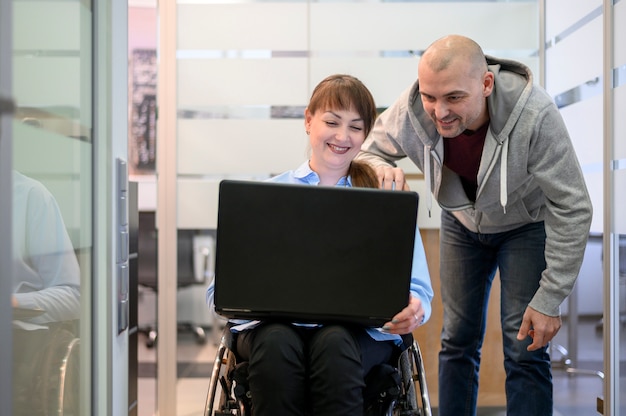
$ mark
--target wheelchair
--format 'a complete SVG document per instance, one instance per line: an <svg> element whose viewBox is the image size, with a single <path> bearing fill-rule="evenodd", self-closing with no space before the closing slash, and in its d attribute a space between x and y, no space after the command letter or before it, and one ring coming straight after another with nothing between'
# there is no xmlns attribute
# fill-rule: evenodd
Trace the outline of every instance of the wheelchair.
<svg viewBox="0 0 626 416"><path fill-rule="evenodd" d="M403 337L404 344L407 348L401 352L397 361L397 366L389 366L393 372L392 383L377 383L378 391L368 391L370 384L366 386L364 397L368 406L364 411L366 416L432 416L432 413L421 352L418 344L410 334ZM229 329L225 328L221 337L214 362L205 404L204 416L253 416L251 406L251 397L246 378L247 374L247 362L239 362L230 348L231 336Z"/></svg>
<svg viewBox="0 0 626 416"><path fill-rule="evenodd" d="M79 416L80 364L80 340L70 323L58 325L52 324L50 329L40 336L36 334L22 333L22 341L32 341L30 345L26 345L26 355L20 359L14 360L14 392L13 415L18 416L26 415L67 416Z"/></svg>

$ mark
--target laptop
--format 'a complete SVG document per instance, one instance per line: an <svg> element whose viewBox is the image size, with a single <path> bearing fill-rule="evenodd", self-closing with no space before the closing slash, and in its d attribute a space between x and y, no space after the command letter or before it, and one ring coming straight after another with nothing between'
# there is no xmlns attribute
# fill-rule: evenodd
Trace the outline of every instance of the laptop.
<svg viewBox="0 0 626 416"><path fill-rule="evenodd" d="M305 323L320 323L339 322L379 328L408 304L418 205L418 193L391 191L366 188L344 188L237 180L221 180L219 188L218 214L215 261L215 311L224 317L239 319L281 320Z"/></svg>

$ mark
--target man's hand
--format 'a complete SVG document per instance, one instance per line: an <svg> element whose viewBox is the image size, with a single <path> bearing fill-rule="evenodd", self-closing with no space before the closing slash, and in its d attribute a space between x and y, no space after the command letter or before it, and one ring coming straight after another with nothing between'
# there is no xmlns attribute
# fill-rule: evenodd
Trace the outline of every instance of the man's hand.
<svg viewBox="0 0 626 416"><path fill-rule="evenodd" d="M403 190L408 191L409 187L405 180L405 176L403 170L400 168L382 165L375 167L375 170L378 178L379 184L380 189L393 190Z"/></svg>
<svg viewBox="0 0 626 416"><path fill-rule="evenodd" d="M558 332L562 324L561 317L559 316L554 317L542 314L528 306L524 314L521 326L516 339L522 341L529 335L533 341L527 348L528 351L534 351L548 344Z"/></svg>

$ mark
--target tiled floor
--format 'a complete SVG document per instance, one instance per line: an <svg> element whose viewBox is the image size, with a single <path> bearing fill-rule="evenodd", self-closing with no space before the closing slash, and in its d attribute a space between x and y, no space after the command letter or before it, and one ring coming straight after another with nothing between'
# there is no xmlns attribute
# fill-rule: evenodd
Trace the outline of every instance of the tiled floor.
<svg viewBox="0 0 626 416"><path fill-rule="evenodd" d="M202 416L203 412L211 367L215 356L215 342L208 342L202 346L198 345L191 334L180 333L178 344L179 370L177 405L177 416ZM596 415L596 398L602 396L603 387L601 378L593 374L569 374L562 368L558 368L559 351L553 351L553 358L557 361L553 372L554 380L555 416L587 416ZM156 350L146 348L142 335L139 348L140 371L138 409L139 416L154 416L155 408L156 382L154 376ZM602 370L602 334L596 330L596 320L581 320L578 329L578 352L579 358L576 366L581 369L598 371ZM499 408L484 408L479 411L479 416L505 416L504 410ZM567 323L556 338L558 344L567 345ZM622 383L622 414L626 414L626 389ZM626 342L622 342L622 357L626 357ZM626 374L626 365L622 364L622 374ZM437 415L436 408L432 412Z"/></svg>

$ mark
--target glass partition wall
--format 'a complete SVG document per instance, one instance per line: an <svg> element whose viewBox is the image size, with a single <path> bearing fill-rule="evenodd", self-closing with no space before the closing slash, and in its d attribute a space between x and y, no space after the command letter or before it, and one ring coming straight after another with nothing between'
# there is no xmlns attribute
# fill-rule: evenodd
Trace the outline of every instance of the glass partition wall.
<svg viewBox="0 0 626 416"><path fill-rule="evenodd" d="M88 414L90 404L85 400L90 390L89 342L81 342L82 338L90 335L90 293L92 246L92 11L90 2L70 1L17 1L13 1L13 95L16 105L12 126L13 156L12 189L14 279L13 284L13 414Z"/></svg>
<svg viewBox="0 0 626 416"><path fill-rule="evenodd" d="M2 367L0 374L0 413L16 415L85 415L120 414L128 412L128 357L125 306L127 291L124 270L128 249L124 236L127 217L126 176L122 162L126 157L126 106L127 78L125 25L127 4L123 0L97 1L63 0L0 0L0 160L0 224L1 268L0 360Z"/></svg>
<svg viewBox="0 0 626 416"><path fill-rule="evenodd" d="M622 116L626 103L624 86L626 78L625 30L626 2L618 0L592 0L574 3L564 0L545 0L546 87L560 108L573 140L590 192L594 208L594 215L589 242L582 270L573 292L565 306L564 323L568 333L565 354L557 364L570 375L555 391L566 389L579 393L575 396L568 396L559 404L555 399L555 407L568 415L568 400L573 403L580 402L579 410L589 414L619 415L626 411L626 394L624 374L626 306L624 237L626 230L622 208L625 202L623 190L626 186L626 153L625 124ZM584 267L589 257L594 267Z"/></svg>

